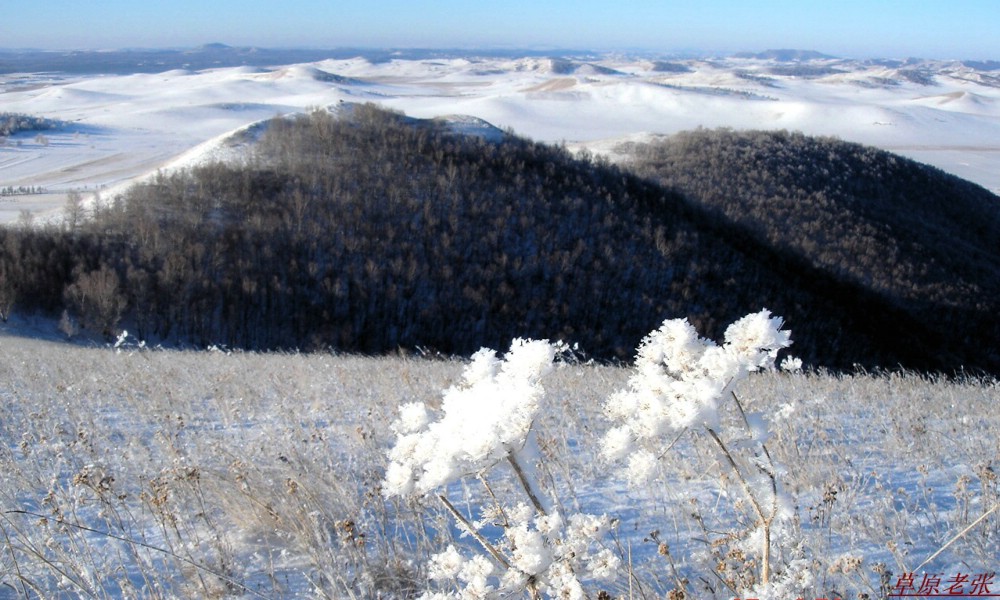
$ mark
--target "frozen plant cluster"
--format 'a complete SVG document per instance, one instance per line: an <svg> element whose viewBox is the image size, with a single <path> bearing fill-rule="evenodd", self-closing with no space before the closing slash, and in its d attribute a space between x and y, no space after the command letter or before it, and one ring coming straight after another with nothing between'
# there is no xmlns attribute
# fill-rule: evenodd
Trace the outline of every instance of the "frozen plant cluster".
<svg viewBox="0 0 1000 600"><path fill-rule="evenodd" d="M584 583L616 580L623 559L601 543L613 521L606 516L575 514L566 517L545 507L532 474L535 460L533 428L545 394L540 379L551 370L557 347L547 342L515 340L503 361L489 348L475 353L460 384L445 391L438 419L421 403L404 404L393 426L397 436L383 486L387 496L425 495L466 476L478 475L491 500L480 521L473 523L448 501L446 488L437 495L462 530L474 538L485 553L468 558L453 545L432 557L427 574L444 589L425 593L424 598L502 598L525 591L532 597L587 598ZM792 343L780 319L764 309L735 321L726 329L722 345L701 337L686 319L668 320L644 338L638 348L635 369L625 389L612 394L604 406L613 426L602 439L601 451L610 460L628 459L628 477L635 483L647 481L667 447L668 434L696 429L706 434L735 476L743 496L736 505L748 506L752 520L742 532L731 532L724 543L744 555L755 555L761 572L746 584L765 592L802 587L803 579L790 562L771 565L774 548L790 547L776 469L766 445L768 429L762 415L746 413L732 389L752 372L774 367L778 352ZM486 474L501 462L508 462L531 503L504 501L493 492ZM743 419L731 430L723 430L720 409L730 395Z"/></svg>
<svg viewBox="0 0 1000 600"><path fill-rule="evenodd" d="M466 475L481 473L525 447L544 392L540 379L552 369L556 348L546 341L516 339L502 362L493 350L484 348L473 355L471 364L465 369L462 382L446 391L441 404L441 417L433 421L424 403L410 403L400 407L400 416L392 426L398 440L390 452L384 487L387 496L402 496L427 493Z"/></svg>
<svg viewBox="0 0 1000 600"><path fill-rule="evenodd" d="M473 598L504 597L528 589L533 597L547 596L581 600L586 597L582 581L615 579L621 564L620 558L600 543L612 524L609 517L575 513L567 517L546 508L533 478L534 454L533 426L545 394L540 379L552 369L554 358L562 347L548 342L517 339L501 361L493 350L483 348L472 357L460 384L445 391L439 417L434 420L425 403L403 404L393 427L398 439L391 450L383 488L387 496L424 495L467 475L479 475L485 486L485 474L500 462L509 461L532 504L504 502L487 488L493 503L485 509L481 520L473 524L448 502L445 490L439 497L463 530L476 539L486 554L466 558L453 545L432 557L428 577L452 589L426 593L424 598ZM491 539L481 532L499 527L502 532Z"/></svg>
<svg viewBox="0 0 1000 600"><path fill-rule="evenodd" d="M467 558L452 545L432 557L428 574L430 579L455 586L453 590L426 593L423 598L437 600L460 598L504 598L514 596L526 589L532 589L532 595L573 600L582 600L587 597L582 581L613 581L622 566L620 558L608 548L602 547L602 540L612 526L612 520L605 515L574 514L564 520L558 513L550 515L540 514L527 504L520 503L505 512L504 537L498 543L498 557L503 561L499 569L482 554Z"/></svg>
<svg viewBox="0 0 1000 600"><path fill-rule="evenodd" d="M664 448L664 436L695 426L703 426L711 430L718 429L720 406L736 384L751 372L773 367L778 351L790 345L789 332L781 329L782 320L765 310L748 315L732 323L725 332L723 345L702 337L686 319L667 320L643 339L638 349L634 374L630 377L627 388L612 395L605 406L606 414L615 425L602 439L602 453L610 460L627 459L629 479L639 484L650 477Z"/></svg>

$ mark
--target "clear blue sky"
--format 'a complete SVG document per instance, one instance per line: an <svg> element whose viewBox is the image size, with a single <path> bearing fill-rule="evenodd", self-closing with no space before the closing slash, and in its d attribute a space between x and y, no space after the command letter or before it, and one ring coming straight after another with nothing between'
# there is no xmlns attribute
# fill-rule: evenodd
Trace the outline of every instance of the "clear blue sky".
<svg viewBox="0 0 1000 600"><path fill-rule="evenodd" d="M517 0L513 1L323 0L0 0L0 48L84 49L135 47L188 47L210 42L267 47L486 47L679 50L723 52L777 48L810 49L848 57L903 57L1000 59L1000 0L718 0Z"/></svg>

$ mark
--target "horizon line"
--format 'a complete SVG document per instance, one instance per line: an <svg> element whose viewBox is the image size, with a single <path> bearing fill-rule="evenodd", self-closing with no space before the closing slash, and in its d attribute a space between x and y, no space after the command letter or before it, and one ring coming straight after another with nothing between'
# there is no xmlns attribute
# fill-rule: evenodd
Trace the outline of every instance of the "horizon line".
<svg viewBox="0 0 1000 600"><path fill-rule="evenodd" d="M55 48L39 47L0 47L0 53L79 53L186 52L204 50L243 50L301 52L345 51L382 52L434 52L464 54L515 54L521 52L532 55L549 53L566 55L591 54L606 56L618 54L656 56L690 59L697 58L753 58L757 55L788 52L814 55L799 60L912 60L994 62L1000 63L1000 59L987 58L954 57L944 58L935 56L866 54L853 56L833 54L810 48L778 47L759 50L711 50L695 48L681 48L669 50L639 47L595 48L535 45L498 45L472 46L452 45L432 46L420 45L408 46L404 45L396 46L352 44L331 46L311 45L292 46L280 45L234 45L221 42L209 42L195 45L161 46L129 46L96 48L74 47Z"/></svg>

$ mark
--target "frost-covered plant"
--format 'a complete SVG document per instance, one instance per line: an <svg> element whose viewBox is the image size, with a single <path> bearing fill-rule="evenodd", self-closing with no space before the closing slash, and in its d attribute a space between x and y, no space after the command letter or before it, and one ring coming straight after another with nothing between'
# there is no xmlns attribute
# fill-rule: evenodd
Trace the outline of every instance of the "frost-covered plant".
<svg viewBox="0 0 1000 600"><path fill-rule="evenodd" d="M634 374L630 377L627 388L612 395L605 406L605 412L614 425L602 439L602 454L612 461L627 461L629 479L637 484L648 480L678 434L692 429L704 431L721 452L725 461L732 469L756 517L755 528L744 537L759 544L761 559L760 582L766 585L769 581L772 525L779 514L780 503L775 469L766 446L767 428L761 415L746 413L733 391L736 384L751 372L773 367L778 351L791 344L789 332L781 329L782 320L763 310L739 319L727 328L723 345L701 337L691 324L683 319L668 320L644 338L638 349ZM723 431L720 409L729 398L735 403L741 417L743 431Z"/></svg>
<svg viewBox="0 0 1000 600"><path fill-rule="evenodd" d="M516 339L502 362L493 350L483 349L474 354L464 373L462 383L446 391L441 406L441 418L433 422L424 403L410 403L400 407L400 418L392 425L399 438L390 453L384 489L388 496L426 494L463 476L481 473L503 460L518 462L530 450L529 435L544 393L540 380L552 367L556 348L548 342Z"/></svg>
<svg viewBox="0 0 1000 600"><path fill-rule="evenodd" d="M525 503L520 503L505 512L504 533L493 549L496 553L493 563L483 555L465 557L453 545L432 557L428 575L431 580L454 583L452 590L428 594L426 598L468 598L507 597L525 590L535 597L546 596L556 598L581 599L586 597L582 581L615 579L621 567L621 560L614 552L602 546L602 540L613 524L609 517L574 513L566 521L557 513L549 515L541 514Z"/></svg>
<svg viewBox="0 0 1000 600"><path fill-rule="evenodd" d="M738 382L750 373L772 365L778 350L790 345L789 332L780 329L782 321L765 310L739 319L727 328L723 346L701 337L686 319L668 320L644 338L638 349L634 373L629 379L628 388L613 395L605 405L607 416L617 424L604 438L603 453L610 459L628 458L630 477L637 482L646 479L655 463L653 451L662 452L666 434L697 426L717 430L719 426L719 408Z"/></svg>
<svg viewBox="0 0 1000 600"><path fill-rule="evenodd" d="M436 420L423 402L402 405L393 427L398 437L390 453L383 489L387 496L424 495L441 489L465 476L478 476L493 502L482 510L482 519L472 523L448 499L446 491L439 491L438 498L460 526L479 543L486 555L465 556L453 545L433 556L429 564L429 579L452 583L452 589L425 595L430 598L467 598L504 597L525 590L533 597L585 598L582 581L615 579L620 565L619 558L599 542L612 524L608 517L574 513L567 518L549 508L532 475L537 446L532 431L545 394L540 379L551 370L559 347L548 342L517 339L502 361L489 348L478 351L465 369L461 383L446 391ZM486 473L502 462L509 464L530 502L503 503L487 482ZM482 531L499 526L502 534L491 539Z"/></svg>

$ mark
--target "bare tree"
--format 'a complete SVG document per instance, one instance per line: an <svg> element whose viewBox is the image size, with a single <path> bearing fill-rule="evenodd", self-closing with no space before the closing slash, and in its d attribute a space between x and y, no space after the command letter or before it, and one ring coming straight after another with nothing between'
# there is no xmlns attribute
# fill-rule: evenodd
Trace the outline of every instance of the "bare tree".
<svg viewBox="0 0 1000 600"><path fill-rule="evenodd" d="M85 217L85 208L82 195L76 190L73 190L68 193L66 203L64 206L64 223L69 232L76 232Z"/></svg>
<svg viewBox="0 0 1000 600"><path fill-rule="evenodd" d="M21 209L18 216L17 225L24 229L31 229L35 224L36 219L34 214L28 209Z"/></svg>
<svg viewBox="0 0 1000 600"><path fill-rule="evenodd" d="M120 319L127 304L127 299L120 289L119 277L116 272L103 265L100 269L80 274L74 283L67 287L65 294L68 301L77 311L84 327L108 337L113 336L113 329Z"/></svg>
<svg viewBox="0 0 1000 600"><path fill-rule="evenodd" d="M16 273L14 273L14 266L5 260L0 263L0 321L7 323L14 305L17 299L18 287L18 278Z"/></svg>

